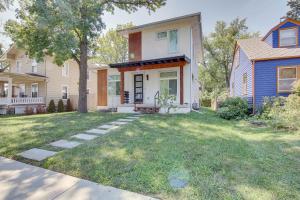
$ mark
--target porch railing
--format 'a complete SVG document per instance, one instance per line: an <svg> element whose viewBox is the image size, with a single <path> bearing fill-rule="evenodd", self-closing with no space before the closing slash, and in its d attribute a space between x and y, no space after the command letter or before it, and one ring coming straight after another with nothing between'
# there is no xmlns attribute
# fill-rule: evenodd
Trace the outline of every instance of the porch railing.
<svg viewBox="0 0 300 200"><path fill-rule="evenodd" d="M43 104L45 103L44 98L45 97L25 97L23 98L0 98L0 105L14 105L31 104Z"/></svg>

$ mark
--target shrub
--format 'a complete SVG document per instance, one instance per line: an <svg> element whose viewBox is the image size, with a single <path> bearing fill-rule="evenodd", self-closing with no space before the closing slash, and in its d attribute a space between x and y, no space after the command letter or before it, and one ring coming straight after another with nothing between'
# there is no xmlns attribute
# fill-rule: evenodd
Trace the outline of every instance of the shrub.
<svg viewBox="0 0 300 200"><path fill-rule="evenodd" d="M287 128L292 130L300 128L300 96L296 95L297 94L292 94L287 97L284 105L281 105L277 104L272 107L269 113L270 121L272 125L273 126L277 128Z"/></svg>
<svg viewBox="0 0 300 200"><path fill-rule="evenodd" d="M206 107L211 107L211 99L201 99L201 106Z"/></svg>
<svg viewBox="0 0 300 200"><path fill-rule="evenodd" d="M270 113L272 109L272 108L276 107L280 107L284 105L286 101L286 99L287 98L279 96L281 97L264 97L263 102L263 104L260 111L259 112L261 118L266 119L271 119Z"/></svg>
<svg viewBox="0 0 300 200"><path fill-rule="evenodd" d="M61 99L58 101L57 112L64 112L64 104L62 99Z"/></svg>
<svg viewBox="0 0 300 200"><path fill-rule="evenodd" d="M48 113L52 113L56 112L56 110L54 100L51 100L49 103L47 110Z"/></svg>
<svg viewBox="0 0 300 200"><path fill-rule="evenodd" d="M299 96L300 96L300 80L299 80L294 84L293 89L295 94Z"/></svg>
<svg viewBox="0 0 300 200"><path fill-rule="evenodd" d="M73 111L73 107L69 98L68 100L67 98L66 111L69 112Z"/></svg>
<svg viewBox="0 0 300 200"><path fill-rule="evenodd" d="M162 109L163 107L163 112L167 113L168 114L169 114L171 109L176 107L174 103L176 99L177 98L173 95L168 95L167 92L165 92L161 94L158 100L158 101L160 105Z"/></svg>
<svg viewBox="0 0 300 200"><path fill-rule="evenodd" d="M236 97L232 98L228 98L224 101L220 103L220 107L217 112L217 113L220 117L228 120L235 119L241 119L245 118L249 114L248 111L248 105L247 100L245 100L239 97Z"/></svg>
<svg viewBox="0 0 300 200"><path fill-rule="evenodd" d="M26 106L25 111L24 111L26 115L33 115L34 113L34 109L32 107L28 106Z"/></svg>
<svg viewBox="0 0 300 200"><path fill-rule="evenodd" d="M38 114L42 114L46 113L46 110L44 106L39 105L38 107L37 105L36 112Z"/></svg>

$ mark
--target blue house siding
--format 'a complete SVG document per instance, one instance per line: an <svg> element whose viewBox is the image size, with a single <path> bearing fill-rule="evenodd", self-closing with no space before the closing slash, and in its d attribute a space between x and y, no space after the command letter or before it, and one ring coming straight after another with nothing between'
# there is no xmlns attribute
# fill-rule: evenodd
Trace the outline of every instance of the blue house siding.
<svg viewBox="0 0 300 200"><path fill-rule="evenodd" d="M263 102L263 98L266 96L285 96L289 95L287 93L277 94L277 67L288 66L300 65L300 58L296 58L298 59L285 59L279 60L261 61L257 61L255 64L255 103L256 107L260 107L261 106Z"/></svg>
<svg viewBox="0 0 300 200"><path fill-rule="evenodd" d="M252 64L251 62L246 55L243 50L239 49L240 53L239 60L239 65L236 69L236 67L234 67L231 79L231 91L232 89L232 85L234 82L234 95L231 96L236 96L240 97L247 98L250 104L252 104ZM243 73L244 74L247 73L247 96L244 96L242 93ZM232 91L231 94L233 94Z"/></svg>
<svg viewBox="0 0 300 200"><path fill-rule="evenodd" d="M281 26L277 29L272 32L273 38L273 48L278 48L279 46L278 41L279 43L279 29L286 28L294 27L298 27L298 38L300 38L300 31L299 26L291 22L289 22L285 23L285 24Z"/></svg>

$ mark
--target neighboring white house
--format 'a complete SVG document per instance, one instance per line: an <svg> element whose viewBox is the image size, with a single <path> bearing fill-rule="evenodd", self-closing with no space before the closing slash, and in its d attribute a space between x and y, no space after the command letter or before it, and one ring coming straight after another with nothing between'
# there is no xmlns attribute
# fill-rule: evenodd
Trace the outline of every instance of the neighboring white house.
<svg viewBox="0 0 300 200"><path fill-rule="evenodd" d="M154 109L158 107L157 98L163 91L167 91L171 95L175 95L177 108L172 112L178 112L182 113L189 112L194 107L199 107L199 89L198 70L199 64L203 59L201 13L197 13L152 23L121 30L119 33L128 39L129 45L129 61L124 63L114 63L105 68L98 70L98 108L117 108L118 112L129 112L140 111L144 109Z"/></svg>

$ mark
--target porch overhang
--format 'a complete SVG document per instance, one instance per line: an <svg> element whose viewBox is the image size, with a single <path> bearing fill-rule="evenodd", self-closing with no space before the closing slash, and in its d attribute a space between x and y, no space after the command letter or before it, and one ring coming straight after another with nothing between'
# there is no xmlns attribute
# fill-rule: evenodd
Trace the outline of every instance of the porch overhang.
<svg viewBox="0 0 300 200"><path fill-rule="evenodd" d="M7 79L12 79L14 83L33 82L39 82L44 81L48 78L47 77L42 75L31 73L18 73L4 72L0 72L0 81L5 81Z"/></svg>
<svg viewBox="0 0 300 200"><path fill-rule="evenodd" d="M145 70L156 69L174 67L178 67L183 66L189 63L190 63L190 59L184 55L180 55L182 56L169 57L154 59L137 61L125 62L123 63L109 64L110 67L118 69L119 72L134 71Z"/></svg>

